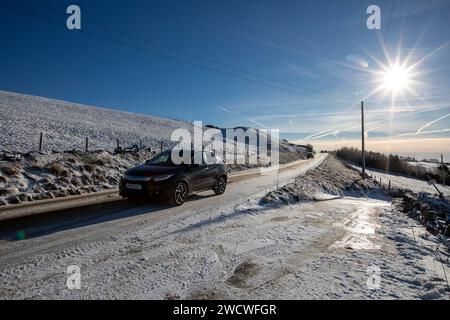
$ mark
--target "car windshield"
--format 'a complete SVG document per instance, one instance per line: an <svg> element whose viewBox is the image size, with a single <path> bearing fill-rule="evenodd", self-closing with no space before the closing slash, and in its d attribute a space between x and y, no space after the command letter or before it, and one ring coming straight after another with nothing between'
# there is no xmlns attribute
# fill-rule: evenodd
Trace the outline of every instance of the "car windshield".
<svg viewBox="0 0 450 320"><path fill-rule="evenodd" d="M164 151L146 162L147 165L158 166L175 166L171 159L171 151Z"/></svg>
<svg viewBox="0 0 450 320"><path fill-rule="evenodd" d="M214 164L223 163L221 159L210 152L191 152L191 164ZM171 157L172 150L167 150L157 155L151 159L146 162L147 165L158 166L177 166L172 162ZM183 153L183 149L179 151L179 156L182 157Z"/></svg>

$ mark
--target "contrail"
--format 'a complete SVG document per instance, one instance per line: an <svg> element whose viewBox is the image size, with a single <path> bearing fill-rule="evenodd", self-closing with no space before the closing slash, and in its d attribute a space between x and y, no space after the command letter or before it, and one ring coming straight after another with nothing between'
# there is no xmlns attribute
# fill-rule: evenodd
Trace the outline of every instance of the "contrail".
<svg viewBox="0 0 450 320"><path fill-rule="evenodd" d="M340 132L339 130L334 130L336 131L328 132L327 132L321 135L316 136L313 138L312 138L313 140L322 138L323 137L333 135L333 136L337 136Z"/></svg>
<svg viewBox="0 0 450 320"><path fill-rule="evenodd" d="M308 140L315 137L325 133L330 132L327 130L325 131L321 131L310 135L304 138L304 140Z"/></svg>
<svg viewBox="0 0 450 320"><path fill-rule="evenodd" d="M434 111L448 108L448 107L449 106L425 110L422 110L396 116L397 115L395 115L368 123L367 122L366 126L370 126L384 122L390 120L407 117L412 115ZM347 128L342 128L338 129L338 130L335 129L323 131L319 133L313 135L310 139L314 140L320 138L327 137L325 136L335 135L337 131L338 133L348 131L353 129L357 129L361 127L361 125L357 125Z"/></svg>
<svg viewBox="0 0 450 320"><path fill-rule="evenodd" d="M429 122L420 128L416 131L416 134L420 134L423 130L424 129L439 121L444 119L450 116L450 112L449 114L447 114L439 118Z"/></svg>
<svg viewBox="0 0 450 320"><path fill-rule="evenodd" d="M220 109L223 111L231 114L245 120L253 123L261 127L266 129L267 127L263 125L263 124L256 121L252 119L248 118L246 118L237 113L230 110L224 107L220 106L216 107Z"/></svg>
<svg viewBox="0 0 450 320"><path fill-rule="evenodd" d="M418 133L417 132L407 133L400 134L397 136L412 136L426 134L440 133L445 132L450 132L450 128L446 128L444 129L428 131L422 131Z"/></svg>
<svg viewBox="0 0 450 320"><path fill-rule="evenodd" d="M335 130L339 127L341 127L340 125L338 126L336 126L328 130L324 130L310 135L302 139L305 140L315 139L318 137L316 136L321 136L325 134L328 135L335 133L336 131L338 132L341 130ZM343 125L344 127L354 122L355 121L352 121L348 122Z"/></svg>
<svg viewBox="0 0 450 320"><path fill-rule="evenodd" d="M226 112L234 115L239 116L238 114L221 106L218 106L218 108Z"/></svg>

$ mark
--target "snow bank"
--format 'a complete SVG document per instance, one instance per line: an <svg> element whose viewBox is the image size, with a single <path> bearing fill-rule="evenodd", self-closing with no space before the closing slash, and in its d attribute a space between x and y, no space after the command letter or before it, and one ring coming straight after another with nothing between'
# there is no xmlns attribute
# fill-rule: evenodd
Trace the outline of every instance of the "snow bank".
<svg viewBox="0 0 450 320"><path fill-rule="evenodd" d="M113 154L107 151L96 151L86 152L75 150L63 152L33 152L24 154L18 162L0 161L0 205L15 204L30 201L48 199L117 188L120 177L126 170L149 159L154 154L148 150L119 154Z"/></svg>
<svg viewBox="0 0 450 320"><path fill-rule="evenodd" d="M307 200L326 200L334 197L347 196L363 196L370 195L374 197L384 196L384 192L380 186L371 179L362 180L360 174L356 171L346 166L334 157L330 155L320 166L315 169L308 172L304 175L297 177L294 183L289 184L274 191L270 192L262 198L261 204L269 205L282 205Z"/></svg>

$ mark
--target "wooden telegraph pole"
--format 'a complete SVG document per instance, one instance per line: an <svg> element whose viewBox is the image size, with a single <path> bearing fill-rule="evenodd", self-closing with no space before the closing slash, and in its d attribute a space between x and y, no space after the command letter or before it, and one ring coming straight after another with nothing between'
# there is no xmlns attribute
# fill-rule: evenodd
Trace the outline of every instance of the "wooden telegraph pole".
<svg viewBox="0 0 450 320"><path fill-rule="evenodd" d="M361 120L362 126L361 124L362 132L362 173L362 178L364 181L365 177L365 137L364 118L364 105L362 100L361 103Z"/></svg>

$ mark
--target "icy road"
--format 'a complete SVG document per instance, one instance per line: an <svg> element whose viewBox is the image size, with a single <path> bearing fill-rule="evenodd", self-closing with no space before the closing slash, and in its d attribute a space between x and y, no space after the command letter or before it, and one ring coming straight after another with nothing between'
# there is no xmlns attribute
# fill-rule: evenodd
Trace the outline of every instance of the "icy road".
<svg viewBox="0 0 450 320"><path fill-rule="evenodd" d="M448 299L443 272L449 265L441 265L434 260L432 254L436 247L436 239L426 234L420 225L406 217L393 213L389 202L364 198L345 198L327 201L302 203L279 208L259 205L259 199L269 191L316 167L325 159L325 154L275 176L262 176L230 184L225 195L218 197L206 192L195 196L183 206L175 208L152 204L87 207L55 216L29 218L0 226L0 299L45 298L72 299L147 299L260 298L264 299L371 298L415 298ZM67 288L68 266L79 266L81 283L81 289Z"/></svg>

